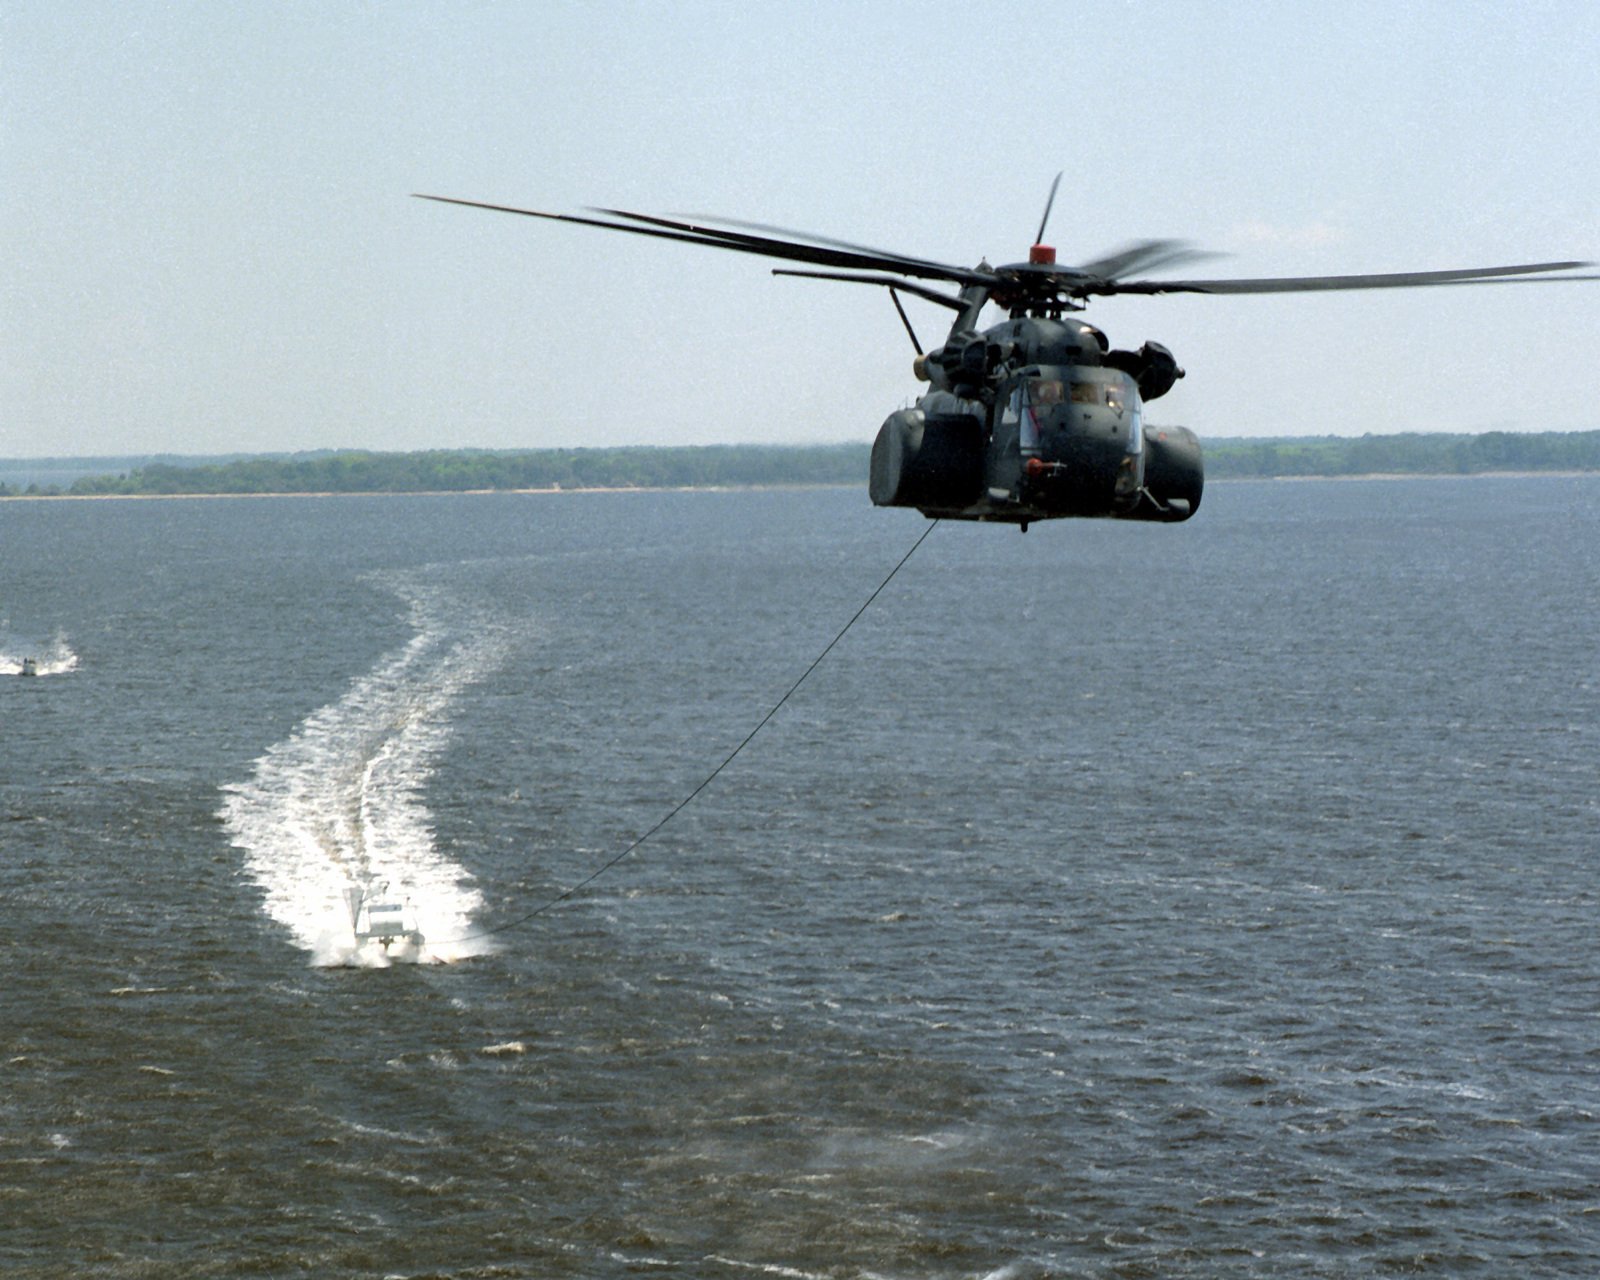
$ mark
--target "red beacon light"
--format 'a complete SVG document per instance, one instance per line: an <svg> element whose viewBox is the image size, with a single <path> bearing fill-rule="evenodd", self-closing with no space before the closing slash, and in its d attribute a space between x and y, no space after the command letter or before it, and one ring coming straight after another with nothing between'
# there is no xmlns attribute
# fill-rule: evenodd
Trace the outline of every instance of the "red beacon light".
<svg viewBox="0 0 1600 1280"><path fill-rule="evenodd" d="M1056 265L1056 251L1054 247L1040 243L1036 243L1030 247L1028 260L1031 265Z"/></svg>

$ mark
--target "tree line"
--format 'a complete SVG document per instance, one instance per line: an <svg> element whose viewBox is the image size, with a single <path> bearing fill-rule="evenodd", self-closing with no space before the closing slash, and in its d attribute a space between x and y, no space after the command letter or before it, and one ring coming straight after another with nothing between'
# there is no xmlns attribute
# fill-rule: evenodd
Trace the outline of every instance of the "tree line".
<svg viewBox="0 0 1600 1280"><path fill-rule="evenodd" d="M29 485L23 493L77 495L186 495L297 493L381 493L584 488L682 488L865 484L870 447L856 444L818 446L739 445L494 451L465 449L399 453L347 450L193 463L158 461L117 473L81 477L65 487ZM1418 474L1473 474L1495 471L1600 471L1600 431L1581 432L1377 435L1204 440L1207 475L1212 478ZM0 495L15 496L18 491L0 482Z"/></svg>
<svg viewBox="0 0 1600 1280"><path fill-rule="evenodd" d="M864 477L869 454L865 445L794 447L747 445L648 448L644 447L512 451L448 450L402 453L339 451L324 454L253 458L198 466L152 464L117 475L83 477L72 483L66 492L79 495L456 492L537 489L735 487L848 483Z"/></svg>
<svg viewBox="0 0 1600 1280"><path fill-rule="evenodd" d="M1500 471L1600 471L1600 431L1528 433L1493 432L1474 434L1416 433L1351 437L1315 437L1202 441L1207 473L1210 477L1345 476L1392 474L1477 474Z"/></svg>

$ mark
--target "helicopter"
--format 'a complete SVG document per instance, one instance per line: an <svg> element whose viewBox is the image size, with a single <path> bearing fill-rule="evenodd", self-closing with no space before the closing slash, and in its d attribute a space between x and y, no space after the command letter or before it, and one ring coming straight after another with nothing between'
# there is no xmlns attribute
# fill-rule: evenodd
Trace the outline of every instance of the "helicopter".
<svg viewBox="0 0 1600 1280"><path fill-rule="evenodd" d="M772 274L884 286L916 351L913 374L929 388L912 406L891 413L880 427L871 454L868 494L877 506L915 508L930 518L1010 523L1026 532L1031 522L1073 516L1176 523L1190 519L1200 507L1205 473L1199 440L1187 427L1145 425L1143 406L1167 393L1186 373L1166 346L1148 340L1136 349L1113 349L1105 333L1077 317L1092 297L1125 294L1255 294L1596 279L1600 276L1552 275L1592 265L1581 261L1358 275L1222 279L1130 279L1133 273L1167 269L1209 256L1176 239L1144 239L1075 266L1060 265L1044 237L1061 176L1057 174L1026 261L994 267L984 261L967 268L770 225L719 218L667 218L603 207L572 215L421 193L423 199L717 248L807 265L775 269ZM956 313L942 346L924 352L899 295L918 297ZM1008 312L1008 319L980 330L979 314L992 303Z"/></svg>

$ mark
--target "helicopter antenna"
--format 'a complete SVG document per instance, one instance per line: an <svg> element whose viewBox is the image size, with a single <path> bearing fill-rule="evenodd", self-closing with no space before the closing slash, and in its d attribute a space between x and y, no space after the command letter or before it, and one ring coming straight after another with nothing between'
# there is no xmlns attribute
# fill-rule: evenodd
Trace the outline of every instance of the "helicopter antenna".
<svg viewBox="0 0 1600 1280"><path fill-rule="evenodd" d="M1040 225L1034 243L1039 244L1043 243L1045 230L1064 171L1058 173L1052 183Z"/></svg>
<svg viewBox="0 0 1600 1280"><path fill-rule="evenodd" d="M893 287L889 287L889 293L892 301L912 342L916 354L920 356L924 353L905 310L899 299L897 291Z"/></svg>

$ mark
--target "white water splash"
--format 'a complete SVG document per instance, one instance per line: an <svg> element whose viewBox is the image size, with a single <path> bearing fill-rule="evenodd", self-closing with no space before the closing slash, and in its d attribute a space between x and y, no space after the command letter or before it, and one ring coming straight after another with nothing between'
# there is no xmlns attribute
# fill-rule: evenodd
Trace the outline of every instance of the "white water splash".
<svg viewBox="0 0 1600 1280"><path fill-rule="evenodd" d="M222 812L235 844L245 852L247 870L265 894L265 909L319 965L385 966L397 962L447 962L493 950L484 938L473 939L473 914L484 902L469 873L437 848L423 792L450 733L449 712L464 688L493 671L503 660L509 644L498 628L474 626L467 638L451 641L463 629L425 591L400 581L396 588L408 598L417 635L355 683L339 701L310 715L292 735L260 756L250 781L227 786ZM344 891L352 885L365 888L387 883L387 897L408 902L424 943L384 949L376 943L357 944Z"/></svg>
<svg viewBox="0 0 1600 1280"><path fill-rule="evenodd" d="M47 644L34 646L10 636L0 637L0 675L16 675L21 673L26 659L33 658L35 665L35 675L50 676L65 674L77 669L80 657L72 648L66 636L58 632Z"/></svg>

